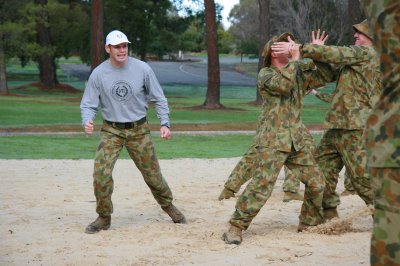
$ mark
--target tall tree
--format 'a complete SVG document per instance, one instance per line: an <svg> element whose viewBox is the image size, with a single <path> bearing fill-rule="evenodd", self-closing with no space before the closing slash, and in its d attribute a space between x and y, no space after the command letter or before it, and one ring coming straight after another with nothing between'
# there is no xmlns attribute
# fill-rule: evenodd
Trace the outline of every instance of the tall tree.
<svg viewBox="0 0 400 266"><path fill-rule="evenodd" d="M51 41L49 25L49 15L47 7L48 1L46 0L34 0L34 2L38 7L36 16L37 26L37 41L41 49L40 53L38 56L38 60L40 76L40 81L45 88L50 89L55 87L59 83L57 79L56 72L56 66L54 58L54 52Z"/></svg>
<svg viewBox="0 0 400 266"><path fill-rule="evenodd" d="M24 66L26 62L30 59L31 53L39 48L34 37L36 36L36 31L31 31L29 24L25 16L26 14L26 8L30 0L0 0L0 94L9 94L9 89L7 83L7 75L6 62L12 58L20 58L21 65Z"/></svg>
<svg viewBox="0 0 400 266"><path fill-rule="evenodd" d="M4 34L1 30L0 35L0 94L9 94L8 84L7 83L6 64L5 52L4 45L4 38L3 36Z"/></svg>
<svg viewBox="0 0 400 266"><path fill-rule="evenodd" d="M260 23L259 18L259 7L256 1L252 0L242 0L239 4L235 5L230 12L229 19L231 23L231 27L229 28L229 32L235 37L234 41L236 46L236 51L240 53L242 57L244 53L245 54L258 54L259 38L259 27Z"/></svg>
<svg viewBox="0 0 400 266"><path fill-rule="evenodd" d="M258 71L262 68L263 62L263 58L262 54L264 45L267 41L270 34L270 0L258 0L259 6L259 37L258 56L259 60L258 61ZM262 98L257 88L256 98L256 102L257 104L261 104L262 102Z"/></svg>
<svg viewBox="0 0 400 266"><path fill-rule="evenodd" d="M117 1L105 1L105 19L106 23L105 27L107 31L118 29L126 33L129 39L132 43L130 50L139 55L141 60L146 60L146 55L151 43L163 28L161 28L166 19L167 13L172 4L169 0L137 0L133 1L129 0L119 0Z"/></svg>
<svg viewBox="0 0 400 266"><path fill-rule="evenodd" d="M220 69L218 49L218 39L217 30L216 13L216 9L214 0L204 0L205 12L206 35L207 45L208 71L208 85L205 102L203 104L204 108L209 109L217 109L223 107L220 102Z"/></svg>
<svg viewBox="0 0 400 266"><path fill-rule="evenodd" d="M337 44L343 41L345 30L343 21L345 21L345 15L340 12L339 8L341 5L342 0L328 0L324 1L304 0L283 0L279 1L271 1L271 23L272 33L277 35L285 31L293 33L297 40L301 42L310 42L310 31L317 29L323 29L329 33L329 42Z"/></svg>
<svg viewBox="0 0 400 266"><path fill-rule="evenodd" d="M92 0L91 5L91 46L91 68L92 70L96 67L101 63L102 63L105 57L104 40L104 35L103 24L104 16L103 11L104 9L103 4L103 0Z"/></svg>

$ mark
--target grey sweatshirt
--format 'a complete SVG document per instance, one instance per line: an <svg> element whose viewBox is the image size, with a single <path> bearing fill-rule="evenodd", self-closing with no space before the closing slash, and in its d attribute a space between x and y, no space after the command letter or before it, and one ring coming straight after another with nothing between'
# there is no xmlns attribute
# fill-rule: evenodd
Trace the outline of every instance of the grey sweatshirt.
<svg viewBox="0 0 400 266"><path fill-rule="evenodd" d="M100 105L103 119L114 122L131 122L139 120L147 115L148 106L148 102L154 102L157 115L161 125L169 125L169 110L167 100L157 79L154 73L148 64L135 58L129 57L127 63L121 68L116 68L107 60L94 69L88 80L80 106L83 126L89 121L93 121Z"/></svg>

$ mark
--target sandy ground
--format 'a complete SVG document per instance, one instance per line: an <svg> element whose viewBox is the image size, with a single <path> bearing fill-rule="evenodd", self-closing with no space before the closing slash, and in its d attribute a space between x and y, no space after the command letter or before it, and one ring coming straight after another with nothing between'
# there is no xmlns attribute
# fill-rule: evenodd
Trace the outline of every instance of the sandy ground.
<svg viewBox="0 0 400 266"><path fill-rule="evenodd" d="M172 189L176 204L185 214L189 223L185 225L177 225L159 208L132 162L128 160L118 160L114 172L115 188L113 196L114 211L111 229L92 235L84 234L85 226L96 218L94 198L92 188L92 160L0 160L0 175L2 183L0 187L0 265L337 265L369 265L369 248L372 219L362 211L364 204L356 195L343 197L339 210L341 218L337 224L325 225L314 232L296 233L301 202L282 203L282 172L272 196L243 236L243 243L238 246L225 244L220 238L234 209L235 199L219 202L217 198L227 177L239 158L208 160L196 159L160 160L163 173ZM338 191L343 191L342 179L339 184Z"/></svg>

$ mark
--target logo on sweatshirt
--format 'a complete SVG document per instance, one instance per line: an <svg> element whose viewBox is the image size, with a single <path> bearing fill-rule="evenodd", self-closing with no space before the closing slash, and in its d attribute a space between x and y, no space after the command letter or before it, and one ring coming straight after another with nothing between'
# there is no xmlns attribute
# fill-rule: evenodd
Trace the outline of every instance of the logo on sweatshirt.
<svg viewBox="0 0 400 266"><path fill-rule="evenodd" d="M124 102L128 100L132 97L133 93L133 90L130 84L124 81L117 81L112 87L112 96L114 99L115 100L120 102Z"/></svg>

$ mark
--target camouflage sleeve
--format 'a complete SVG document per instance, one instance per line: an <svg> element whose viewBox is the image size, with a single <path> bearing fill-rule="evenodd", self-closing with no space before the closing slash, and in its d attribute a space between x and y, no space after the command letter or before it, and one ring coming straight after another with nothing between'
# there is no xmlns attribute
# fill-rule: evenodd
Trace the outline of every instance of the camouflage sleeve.
<svg viewBox="0 0 400 266"><path fill-rule="evenodd" d="M336 64L341 65L351 65L358 64L362 62L367 62L373 59L375 55L373 47L367 46L348 46L350 47L342 46L330 46L324 45L304 44L301 48L301 53L304 58L309 58L320 62Z"/></svg>
<svg viewBox="0 0 400 266"><path fill-rule="evenodd" d="M310 62L306 63L301 63L300 68L305 78L305 86L302 88L308 93L311 89L320 87L334 80L335 75L331 68L330 64L318 62Z"/></svg>
<svg viewBox="0 0 400 266"><path fill-rule="evenodd" d="M333 94L331 93L323 93L317 92L319 93L315 94L316 97L322 101L329 103L331 103L333 98Z"/></svg>
<svg viewBox="0 0 400 266"><path fill-rule="evenodd" d="M266 67L261 69L258 76L258 82L257 86L260 91L266 91L273 95L289 95L291 90L295 84L296 76L296 65L290 62L287 66L279 71L275 70L276 69Z"/></svg>

